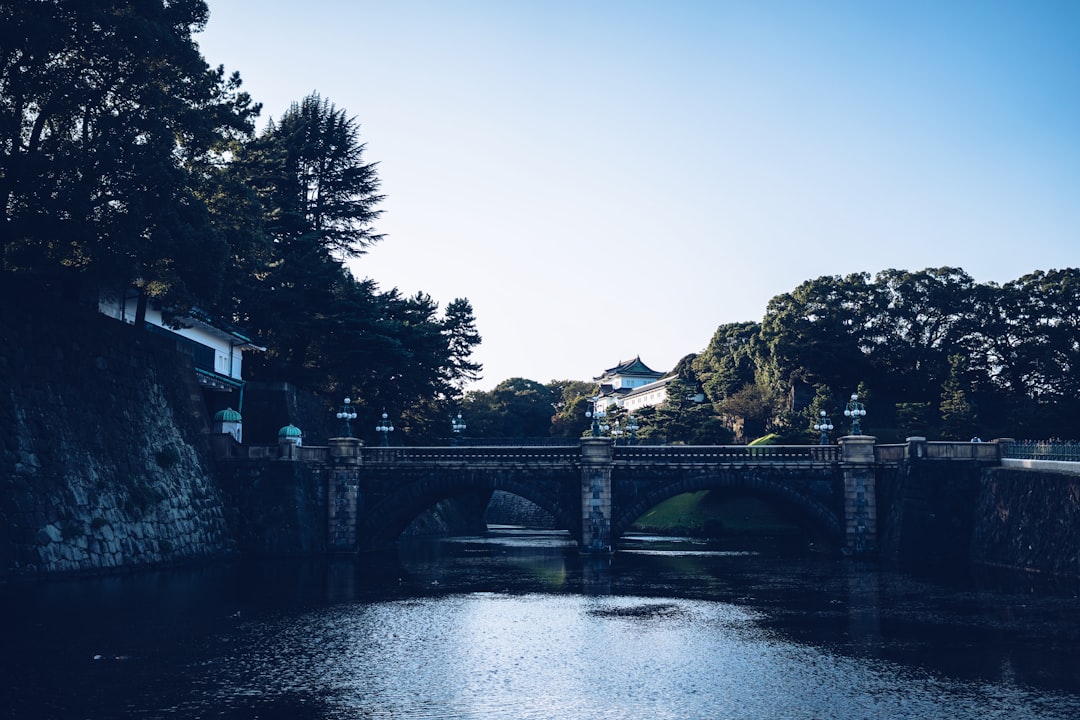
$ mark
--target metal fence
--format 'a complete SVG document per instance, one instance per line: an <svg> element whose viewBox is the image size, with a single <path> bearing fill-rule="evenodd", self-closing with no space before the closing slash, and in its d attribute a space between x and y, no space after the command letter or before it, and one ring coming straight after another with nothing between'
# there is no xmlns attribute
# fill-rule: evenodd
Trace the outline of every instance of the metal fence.
<svg viewBox="0 0 1080 720"><path fill-rule="evenodd" d="M1004 444L1002 451L1003 457L1013 459L1047 460L1073 462L1080 462L1080 442L1070 441L1041 441L1021 440Z"/></svg>

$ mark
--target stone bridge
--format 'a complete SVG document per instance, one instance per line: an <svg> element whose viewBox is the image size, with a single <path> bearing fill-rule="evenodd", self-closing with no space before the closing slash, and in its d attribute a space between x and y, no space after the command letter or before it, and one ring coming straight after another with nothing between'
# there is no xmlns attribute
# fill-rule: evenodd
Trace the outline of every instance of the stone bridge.
<svg viewBox="0 0 1080 720"><path fill-rule="evenodd" d="M902 445L876 445L874 437L857 435L840 438L837 445L764 446L616 446L610 438L584 438L574 446L364 447L357 438L332 438L326 448L283 444L278 448L248 448L244 456L307 463L315 467L325 483L328 547L332 552L353 552L392 544L413 519L441 500L481 491L502 490L527 499L551 514L558 526L570 532L584 552L608 552L638 517L664 500L686 492L724 488L743 490L791 509L846 552L857 555L875 553L878 543L876 480L878 469L892 467L914 458L937 460L961 459L994 466L1001 463L1000 443L930 442L917 437Z"/></svg>

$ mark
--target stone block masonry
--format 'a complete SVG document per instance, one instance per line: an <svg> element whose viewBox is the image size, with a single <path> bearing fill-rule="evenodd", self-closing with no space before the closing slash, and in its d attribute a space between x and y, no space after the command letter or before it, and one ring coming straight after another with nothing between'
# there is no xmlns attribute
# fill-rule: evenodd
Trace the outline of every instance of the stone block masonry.
<svg viewBox="0 0 1080 720"><path fill-rule="evenodd" d="M207 444L208 419L190 359L177 353L171 343L97 314L91 307L66 306L59 295L8 297L11 286L0 292L0 531L0 580L58 573L144 567L225 555L233 550Z"/></svg>

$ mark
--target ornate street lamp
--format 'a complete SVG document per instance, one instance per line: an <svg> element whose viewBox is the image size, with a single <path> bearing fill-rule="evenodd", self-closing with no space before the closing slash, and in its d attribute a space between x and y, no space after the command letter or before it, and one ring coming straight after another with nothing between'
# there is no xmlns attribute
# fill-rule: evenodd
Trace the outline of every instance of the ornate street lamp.
<svg viewBox="0 0 1080 720"><path fill-rule="evenodd" d="M356 419L357 415L349 397L345 397L343 404L336 416L340 420L344 422L344 432L343 437L352 437L350 421Z"/></svg>
<svg viewBox="0 0 1080 720"><path fill-rule="evenodd" d="M861 435L861 431L859 419L867 414L863 403L859 402L857 393L852 393L850 401L848 402L844 411L844 416L852 419L852 424L851 435Z"/></svg>
<svg viewBox="0 0 1080 720"><path fill-rule="evenodd" d="M624 432L620 425L620 422L617 418L613 423L612 427L610 432L615 444L617 445L619 438Z"/></svg>
<svg viewBox="0 0 1080 720"><path fill-rule="evenodd" d="M631 414L627 417L626 428L628 436L628 444L633 445L635 440L635 436L640 427L633 415Z"/></svg>
<svg viewBox="0 0 1080 720"><path fill-rule="evenodd" d="M451 418L452 429L454 440L454 445L458 444L460 438L460 434L465 430L467 426L462 417L462 415L459 411L456 417Z"/></svg>
<svg viewBox="0 0 1080 720"><path fill-rule="evenodd" d="M388 419L388 414L384 411L381 416L381 421L375 428L376 432L383 434L381 443L383 447L388 447L388 434L394 430L392 423Z"/></svg>
<svg viewBox="0 0 1080 720"><path fill-rule="evenodd" d="M813 425L813 429L820 432L820 445L827 445L829 441L827 433L833 430L834 426L826 415L826 410L820 410L820 421Z"/></svg>
<svg viewBox="0 0 1080 720"><path fill-rule="evenodd" d="M598 406L599 396L592 396L589 399L592 404L592 410L585 413L586 417L592 419L591 433L593 437L600 437L608 429L607 425L601 422L606 415L605 411Z"/></svg>

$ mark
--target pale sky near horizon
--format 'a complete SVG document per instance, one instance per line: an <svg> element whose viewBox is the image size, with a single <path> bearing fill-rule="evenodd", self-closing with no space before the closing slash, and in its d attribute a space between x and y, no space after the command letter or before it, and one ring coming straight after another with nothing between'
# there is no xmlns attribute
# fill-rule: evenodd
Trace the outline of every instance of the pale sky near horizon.
<svg viewBox="0 0 1080 720"><path fill-rule="evenodd" d="M398 0L208 0L212 17L197 40L208 63L241 72L245 89L264 106L260 127L315 90L358 120L367 162L377 162L385 199L376 229L388 236L352 265L356 274L408 294L423 290L444 306L458 296L471 300L483 340L474 357L486 366L479 390L511 377L586 380L636 354L655 370L669 371L682 356L702 350L721 323L762 320L769 299L821 275L959 266L981 282L1006 282L1033 271L1080 265L1080 2L1039 0L780 1Z"/></svg>

